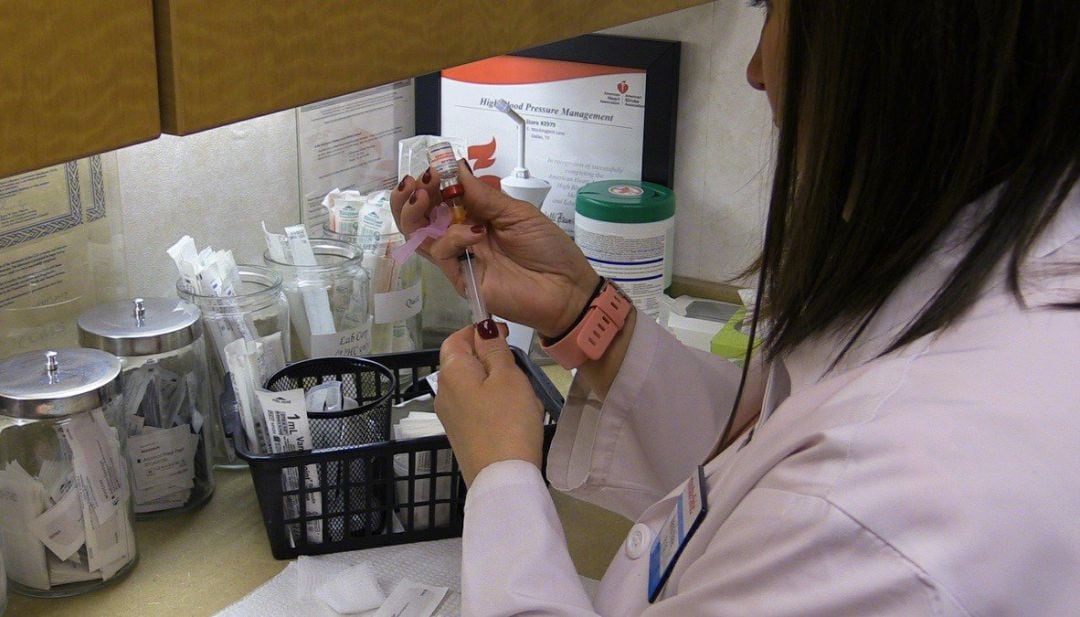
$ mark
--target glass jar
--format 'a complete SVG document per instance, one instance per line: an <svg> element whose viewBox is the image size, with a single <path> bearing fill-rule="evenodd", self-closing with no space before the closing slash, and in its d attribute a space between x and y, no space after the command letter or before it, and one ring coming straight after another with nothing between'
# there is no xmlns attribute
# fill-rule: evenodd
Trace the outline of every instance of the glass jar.
<svg viewBox="0 0 1080 617"><path fill-rule="evenodd" d="M209 379L200 310L192 304L177 299L157 298L137 298L133 300L102 304L81 315L77 321L81 346L114 353L121 360L127 445L125 452L134 480L133 496L136 519L144 519L160 514L183 512L202 506L213 494L214 486L205 436L208 428L206 418L213 418L210 403Z"/></svg>
<svg viewBox="0 0 1080 617"><path fill-rule="evenodd" d="M290 310L282 288L282 276L269 268L252 265L237 265L240 282L233 296L225 297L196 294L186 289L182 280L177 283L177 291L180 298L195 305L201 312L203 329L206 336L210 386L211 429L207 436L210 440L210 453L215 466L230 468L243 468L247 465L237 458L231 443L225 436L220 405L227 372L225 349L228 344L240 339L260 340L288 360L292 359L289 338Z"/></svg>
<svg viewBox="0 0 1080 617"><path fill-rule="evenodd" d="M362 264L363 252L359 247L335 239L314 239L309 242L317 265L294 265L277 261L271 258L268 250L264 255L264 262L281 275L292 318L292 340L295 359L319 357L358 356L371 354L371 310L369 300L369 277Z"/></svg>
<svg viewBox="0 0 1080 617"><path fill-rule="evenodd" d="M402 233L382 234L375 233L359 234L346 234L333 231L327 223L323 227L324 237L347 242L364 250L363 265L371 280L369 300L373 308L372 343L371 354L413 351L421 348L421 313L423 301L420 258L414 253L400 266L391 258L391 251L407 242Z"/></svg>
<svg viewBox="0 0 1080 617"><path fill-rule="evenodd" d="M120 579L132 569L137 561L129 469L122 454L126 440L120 379L121 361L107 352L90 349L60 349L55 351L23 353L0 363L0 524L4 538L4 560L14 592L40 597L60 597L84 593Z"/></svg>

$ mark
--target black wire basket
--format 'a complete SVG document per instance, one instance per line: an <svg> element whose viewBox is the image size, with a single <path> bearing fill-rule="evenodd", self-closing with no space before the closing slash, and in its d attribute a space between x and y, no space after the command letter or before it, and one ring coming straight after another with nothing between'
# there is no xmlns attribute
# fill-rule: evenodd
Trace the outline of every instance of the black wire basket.
<svg viewBox="0 0 1080 617"><path fill-rule="evenodd" d="M253 454L239 430L230 430L237 455L248 463L273 556L278 559L461 536L466 490L457 462L444 435L397 441L389 440L393 405L432 392L425 377L438 369L438 349L357 358L319 358L291 364L268 380L266 388L275 391L312 387L330 380L342 381L343 395L358 402L358 408L338 412L308 413L314 449L280 454ZM563 401L562 396L542 371L521 350L514 348L515 361L528 377L546 412L545 457ZM239 426L238 413L229 387L222 405L226 428Z"/></svg>

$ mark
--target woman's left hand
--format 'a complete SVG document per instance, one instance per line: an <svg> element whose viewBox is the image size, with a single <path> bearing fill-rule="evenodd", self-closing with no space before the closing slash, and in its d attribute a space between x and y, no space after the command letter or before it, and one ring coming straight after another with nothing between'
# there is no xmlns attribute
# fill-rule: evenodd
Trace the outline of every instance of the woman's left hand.
<svg viewBox="0 0 1080 617"><path fill-rule="evenodd" d="M484 340L471 325L455 333L445 340L441 347L438 392L435 401L435 409L447 433L467 485L471 484L476 475L489 464L505 460L523 460L541 467L543 442L543 408L526 375L518 368L506 340L506 325L499 324L499 335L491 339Z"/></svg>

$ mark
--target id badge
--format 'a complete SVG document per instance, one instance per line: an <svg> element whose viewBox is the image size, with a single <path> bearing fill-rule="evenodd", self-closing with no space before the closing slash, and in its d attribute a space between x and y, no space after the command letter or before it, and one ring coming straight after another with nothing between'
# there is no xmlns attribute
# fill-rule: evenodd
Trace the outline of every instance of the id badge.
<svg viewBox="0 0 1080 617"><path fill-rule="evenodd" d="M675 564L686 545L699 526L707 511L705 487L705 478L703 466L699 466L687 481L673 511L665 521L654 539L650 553L648 598L650 603L654 602L659 595L671 574Z"/></svg>

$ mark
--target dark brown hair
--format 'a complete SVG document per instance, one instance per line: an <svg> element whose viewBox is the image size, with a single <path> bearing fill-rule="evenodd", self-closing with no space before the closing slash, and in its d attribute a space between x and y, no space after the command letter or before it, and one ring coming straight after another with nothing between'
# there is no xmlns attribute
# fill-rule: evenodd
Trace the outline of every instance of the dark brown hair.
<svg viewBox="0 0 1080 617"><path fill-rule="evenodd" d="M780 113L781 125L765 245L759 264L765 316L773 322L765 344L771 358L830 328L843 328L849 346L901 282L930 251L966 205L997 187L996 197L970 238L970 248L945 284L888 349L895 349L952 323L973 304L996 265L1007 258L1010 289L1020 301L1019 272L1028 249L1057 212L1080 173L1080 0L789 0L783 93Z"/></svg>

